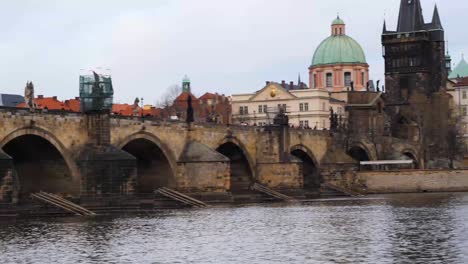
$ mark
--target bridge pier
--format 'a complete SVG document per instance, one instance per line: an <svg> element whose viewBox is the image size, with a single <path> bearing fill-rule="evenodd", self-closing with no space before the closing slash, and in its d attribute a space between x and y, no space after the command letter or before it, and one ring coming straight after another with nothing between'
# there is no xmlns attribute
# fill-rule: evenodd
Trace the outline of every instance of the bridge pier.
<svg viewBox="0 0 468 264"><path fill-rule="evenodd" d="M224 196L230 188L230 162L228 158L217 152L211 149L207 146L195 141L189 141L186 144L182 153L181 154L177 163L177 171L178 171L176 179L177 185L177 189L182 192L191 193L216 193Z"/></svg>
<svg viewBox="0 0 468 264"><path fill-rule="evenodd" d="M17 202L18 198L18 182L14 168L12 158L5 153L0 149L0 204L12 204Z"/></svg>
<svg viewBox="0 0 468 264"><path fill-rule="evenodd" d="M136 158L124 151L110 144L110 114L105 112L92 112L85 115L89 140L80 153L78 157L78 164L81 176L81 196L92 196L131 195L135 193L137 172Z"/></svg>

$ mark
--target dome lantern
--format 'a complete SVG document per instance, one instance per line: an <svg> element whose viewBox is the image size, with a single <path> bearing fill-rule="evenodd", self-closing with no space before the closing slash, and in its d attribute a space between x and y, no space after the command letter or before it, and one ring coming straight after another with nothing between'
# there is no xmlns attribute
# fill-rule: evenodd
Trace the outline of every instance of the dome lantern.
<svg viewBox="0 0 468 264"><path fill-rule="evenodd" d="M345 29L345 23L338 15L336 19L334 20L333 20L331 28L332 28L332 36L344 35L346 34Z"/></svg>

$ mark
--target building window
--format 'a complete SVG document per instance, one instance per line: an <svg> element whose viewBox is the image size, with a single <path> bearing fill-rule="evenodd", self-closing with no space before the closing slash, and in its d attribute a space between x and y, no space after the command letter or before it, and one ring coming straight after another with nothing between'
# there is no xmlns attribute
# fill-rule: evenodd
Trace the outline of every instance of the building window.
<svg viewBox="0 0 468 264"><path fill-rule="evenodd" d="M326 87L333 87L333 74L331 73L326 73Z"/></svg>
<svg viewBox="0 0 468 264"><path fill-rule="evenodd" d="M303 122L305 123L304 124L305 128L309 128L309 121L307 120Z"/></svg>
<svg viewBox="0 0 468 264"><path fill-rule="evenodd" d="M326 111L326 104L324 101L322 104L322 111Z"/></svg>
<svg viewBox="0 0 468 264"><path fill-rule="evenodd" d="M248 115L248 107L246 106L240 106L239 110L239 114L242 115Z"/></svg>
<svg viewBox="0 0 468 264"><path fill-rule="evenodd" d="M304 105L305 104L301 103L299 105L299 111L302 112L304 111Z"/></svg>
<svg viewBox="0 0 468 264"><path fill-rule="evenodd" d="M267 113L268 112L267 109L267 105L263 105L263 113Z"/></svg>
<svg viewBox="0 0 468 264"><path fill-rule="evenodd" d="M326 127L326 121L324 120L322 120L322 128L325 129Z"/></svg>
<svg viewBox="0 0 468 264"><path fill-rule="evenodd" d="M314 72L313 77L313 88L317 88L317 76Z"/></svg>
<svg viewBox="0 0 468 264"><path fill-rule="evenodd" d="M304 111L307 111L305 112L309 111L309 104L308 103L304 103Z"/></svg>
<svg viewBox="0 0 468 264"><path fill-rule="evenodd" d="M337 109L338 114L342 115L340 114L342 114L342 109L343 108L339 107Z"/></svg>
<svg viewBox="0 0 468 264"><path fill-rule="evenodd" d="M462 99L467 99L467 91L463 91L462 94Z"/></svg>
<svg viewBox="0 0 468 264"><path fill-rule="evenodd" d="M468 110L467 106L464 106L463 109L463 115L466 116L467 116L468 112Z"/></svg>
<svg viewBox="0 0 468 264"><path fill-rule="evenodd" d="M345 86L347 87L351 86L351 73L349 72L345 72L344 74L344 78Z"/></svg>
<svg viewBox="0 0 468 264"><path fill-rule="evenodd" d="M361 83L363 86L366 85L365 80L365 73L363 72L361 72Z"/></svg>
<svg viewBox="0 0 468 264"><path fill-rule="evenodd" d="M258 113L263 113L263 107L264 106L260 105L258 107Z"/></svg>

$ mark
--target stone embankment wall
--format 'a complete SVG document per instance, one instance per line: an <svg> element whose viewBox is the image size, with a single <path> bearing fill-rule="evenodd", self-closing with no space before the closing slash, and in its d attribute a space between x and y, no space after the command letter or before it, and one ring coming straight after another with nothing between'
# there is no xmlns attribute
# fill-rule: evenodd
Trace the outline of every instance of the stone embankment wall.
<svg viewBox="0 0 468 264"><path fill-rule="evenodd" d="M418 170L414 171L399 171L387 172L381 171L377 172L358 172L355 183L359 184L362 187L366 188L368 193L397 193L420 192L447 192L468 191L468 170Z"/></svg>

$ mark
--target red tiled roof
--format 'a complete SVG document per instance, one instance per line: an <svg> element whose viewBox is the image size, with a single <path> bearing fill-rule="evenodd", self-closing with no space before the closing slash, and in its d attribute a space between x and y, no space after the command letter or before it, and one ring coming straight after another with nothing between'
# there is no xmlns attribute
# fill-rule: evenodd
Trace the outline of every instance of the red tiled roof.
<svg viewBox="0 0 468 264"><path fill-rule="evenodd" d="M198 99L215 99L219 96L216 94L215 94L207 92L208 93L206 93L202 96Z"/></svg>
<svg viewBox="0 0 468 264"><path fill-rule="evenodd" d="M64 104L70 111L76 112L80 112L80 102L79 98L75 98L75 99L66 100Z"/></svg>
<svg viewBox="0 0 468 264"><path fill-rule="evenodd" d="M35 103L39 109L60 110L71 110L69 107L62 102L57 99L57 97L46 97L40 96L34 100ZM26 103L21 103L17 105L17 107L22 108L26 108Z"/></svg>
<svg viewBox="0 0 468 264"><path fill-rule="evenodd" d="M464 77L464 78L457 79L457 83L453 86L456 87L468 86L468 77Z"/></svg>
<svg viewBox="0 0 468 264"><path fill-rule="evenodd" d="M197 97L192 94L188 92L183 92L174 100L175 102L180 101L187 101L189 96L192 97L192 101L194 101L198 100Z"/></svg>
<svg viewBox="0 0 468 264"><path fill-rule="evenodd" d="M44 109L46 108L50 110L63 110L76 112L80 112L80 102L79 98L71 99L64 102L58 100L57 97L46 97L40 96L33 101L36 103L38 109ZM112 109L112 113L124 116L134 116L134 106L127 104L113 104ZM143 110L143 114L146 116L159 116L162 110L154 107ZM17 105L17 107L22 108L27 108L26 103L22 103ZM138 106L138 117L142 114L142 109Z"/></svg>

